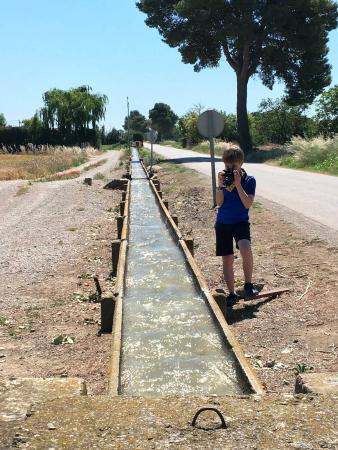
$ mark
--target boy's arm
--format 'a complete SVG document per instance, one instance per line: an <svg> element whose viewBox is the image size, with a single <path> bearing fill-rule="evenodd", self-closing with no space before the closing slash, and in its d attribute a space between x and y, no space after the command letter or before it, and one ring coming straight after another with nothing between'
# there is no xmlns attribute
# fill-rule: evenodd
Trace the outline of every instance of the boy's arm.
<svg viewBox="0 0 338 450"><path fill-rule="evenodd" d="M234 171L234 182L238 193L242 203L246 209L249 209L252 205L254 201L254 195L248 195L244 190L241 184L241 176L238 171Z"/></svg>
<svg viewBox="0 0 338 450"><path fill-rule="evenodd" d="M224 174L223 172L219 172L218 175L218 187L216 190L216 201L217 207L221 207L224 202L224 193L223 188L224 178Z"/></svg>

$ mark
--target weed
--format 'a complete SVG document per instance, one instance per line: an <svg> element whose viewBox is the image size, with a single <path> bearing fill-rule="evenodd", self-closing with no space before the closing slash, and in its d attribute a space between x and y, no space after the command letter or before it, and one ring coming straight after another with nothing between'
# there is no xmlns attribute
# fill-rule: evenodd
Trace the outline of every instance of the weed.
<svg viewBox="0 0 338 450"><path fill-rule="evenodd" d="M7 319L4 317L0 317L0 326L5 326L7 323Z"/></svg>
<svg viewBox="0 0 338 450"><path fill-rule="evenodd" d="M80 302L87 302L89 299L89 297L79 293L74 293L74 295L77 301Z"/></svg>
<svg viewBox="0 0 338 450"><path fill-rule="evenodd" d="M73 337L68 336L64 335L60 335L56 337L52 340L52 344L57 345L74 344L75 342L75 338Z"/></svg>
<svg viewBox="0 0 338 450"><path fill-rule="evenodd" d="M59 174L55 174L48 177L45 177L35 180L37 182L47 182L69 180L76 178L78 178L80 175L80 171L75 171L71 173Z"/></svg>
<svg viewBox="0 0 338 450"><path fill-rule="evenodd" d="M92 303L97 303L101 302L101 297L96 293L92 294L90 294L88 298L88 301Z"/></svg>
<svg viewBox="0 0 338 450"><path fill-rule="evenodd" d="M15 196L19 196L23 195L27 193L30 187L31 186L27 185L25 186L21 186L19 187L17 192L16 192Z"/></svg>
<svg viewBox="0 0 338 450"><path fill-rule="evenodd" d="M14 326L10 325L7 329L8 333L11 337L15 337L16 335L17 334Z"/></svg>
<svg viewBox="0 0 338 450"><path fill-rule="evenodd" d="M87 296L79 293L74 293L74 295L77 300L77 301L82 302L97 303L101 302L101 297L96 293L91 294Z"/></svg>
<svg viewBox="0 0 338 450"><path fill-rule="evenodd" d="M74 227L70 227L66 228L66 231L69 231L74 232L78 230L78 228Z"/></svg>
<svg viewBox="0 0 338 450"><path fill-rule="evenodd" d="M65 300L61 299L55 299L52 303L52 307L55 307L64 305L66 303Z"/></svg>
<svg viewBox="0 0 338 450"><path fill-rule="evenodd" d="M255 200L252 206L253 206L253 209L260 210L264 209L263 208L262 204L260 202L256 201Z"/></svg>
<svg viewBox="0 0 338 450"><path fill-rule="evenodd" d="M305 364L304 364L300 363L302 364L297 364L294 368L295 375L302 374L300 373L305 373L310 371L314 369L313 368L312 366L308 366Z"/></svg>
<svg viewBox="0 0 338 450"><path fill-rule="evenodd" d="M83 272L80 276L79 274L79 278L84 279L92 279L93 275L92 277L92 274L84 272L84 274Z"/></svg>
<svg viewBox="0 0 338 450"><path fill-rule="evenodd" d="M87 171L88 171L92 169L96 168L102 165L107 162L107 159L102 159L104 160L101 160L95 163L89 165L83 168L85 169L82 170Z"/></svg>
<svg viewBox="0 0 338 450"><path fill-rule="evenodd" d="M38 306L29 306L29 307L25 309L26 314L31 318L38 318L40 314L39 313L38 311L42 308Z"/></svg>
<svg viewBox="0 0 338 450"><path fill-rule="evenodd" d="M100 172L98 172L94 175L93 179L96 180L105 180L105 176Z"/></svg>

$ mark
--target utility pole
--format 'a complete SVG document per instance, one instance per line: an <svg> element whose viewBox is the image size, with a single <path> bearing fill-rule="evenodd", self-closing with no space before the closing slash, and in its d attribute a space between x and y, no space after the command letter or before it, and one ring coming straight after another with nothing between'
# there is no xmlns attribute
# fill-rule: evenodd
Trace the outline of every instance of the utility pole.
<svg viewBox="0 0 338 450"><path fill-rule="evenodd" d="M130 120L129 103L129 97L127 97L127 135L128 149L130 149Z"/></svg>

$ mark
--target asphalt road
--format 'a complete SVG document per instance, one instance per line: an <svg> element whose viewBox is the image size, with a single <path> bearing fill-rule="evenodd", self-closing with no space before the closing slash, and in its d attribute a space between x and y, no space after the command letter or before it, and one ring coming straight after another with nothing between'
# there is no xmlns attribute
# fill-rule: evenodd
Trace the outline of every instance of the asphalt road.
<svg viewBox="0 0 338 450"><path fill-rule="evenodd" d="M271 166L266 164L244 163L244 167L248 174L255 176L257 180L257 189L256 194L263 198L278 204L320 224L332 229L338 231L338 177L290 169ZM181 163L191 168L211 177L211 171L210 158L205 154L159 145L154 145L154 151L168 159L175 159L177 163ZM218 157L216 164L216 172L224 169L224 165ZM150 144L145 144L146 147L150 148Z"/></svg>

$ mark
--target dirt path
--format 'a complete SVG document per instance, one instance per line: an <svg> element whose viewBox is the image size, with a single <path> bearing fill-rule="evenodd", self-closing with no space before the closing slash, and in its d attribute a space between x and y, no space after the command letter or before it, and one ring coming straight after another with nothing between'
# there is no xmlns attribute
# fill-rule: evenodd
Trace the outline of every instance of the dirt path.
<svg viewBox="0 0 338 450"><path fill-rule="evenodd" d="M88 162L84 166L95 163L100 159L107 159L105 164L85 172L77 179L53 182L35 183L28 185L26 181L0 182L0 312L0 368L0 376L46 376L65 374L84 376L92 384L89 388L98 391L103 388L108 340L95 338L98 327L99 311L98 305L81 301L73 293L77 291L82 294L95 291L89 274L97 272L102 275L103 281L110 273L110 243L115 231L115 208L119 200L118 193L102 189L107 180L116 177L115 168L120 156L120 152L109 152ZM52 339L60 334L69 335L76 338L75 344L59 346L51 344ZM94 179L91 187L83 184L83 177L95 177L98 172L106 179ZM16 197L19 186L28 186L27 192Z"/></svg>

